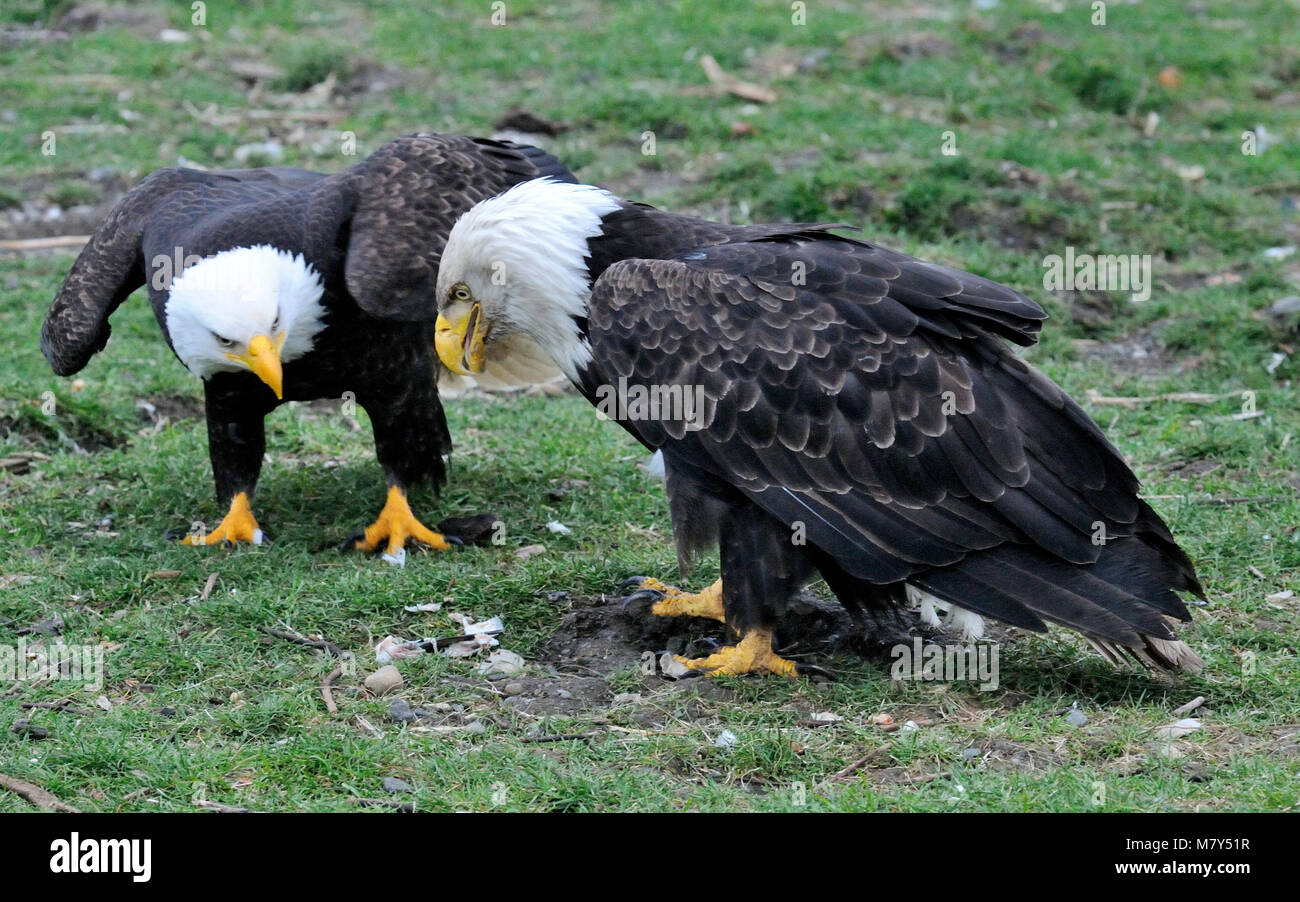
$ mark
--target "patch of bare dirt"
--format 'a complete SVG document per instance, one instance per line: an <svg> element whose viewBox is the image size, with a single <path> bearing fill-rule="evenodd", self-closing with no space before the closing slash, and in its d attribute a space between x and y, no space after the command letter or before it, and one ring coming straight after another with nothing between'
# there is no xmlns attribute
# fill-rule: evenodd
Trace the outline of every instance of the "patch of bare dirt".
<svg viewBox="0 0 1300 902"><path fill-rule="evenodd" d="M706 656L733 639L724 625L705 618L666 618L650 614L650 601L626 603L625 598L604 596L577 599L526 674L503 682L504 706L525 715L557 715L571 717L609 710L616 700L610 678L630 670L641 670L645 687L652 689L673 685L656 672L655 659L664 652L691 657ZM888 649L896 644L910 642L915 619L909 612L891 613L857 627L839 604L807 594L798 596L776 634L776 644L781 654L796 661L824 666L828 655L849 650L882 664L889 662ZM687 677L679 682L692 687L704 698L730 696L731 690L703 677ZM653 706L631 712L628 719L647 727L663 725L664 717Z"/></svg>
<svg viewBox="0 0 1300 902"><path fill-rule="evenodd" d="M205 417L204 403L201 399L180 395L166 395L139 401L136 406L142 419L154 425L162 426L187 420L200 419Z"/></svg>
<svg viewBox="0 0 1300 902"><path fill-rule="evenodd" d="M918 31L897 35L891 35L877 31L873 31L848 40L845 49L859 66L869 63L880 57L886 57L897 62L907 62L948 54L952 51L951 42L939 35L928 31Z"/></svg>
<svg viewBox="0 0 1300 902"><path fill-rule="evenodd" d="M1072 225L1066 217L1058 213L1040 213L1030 218L1023 207L989 195L981 204L959 204L952 209L948 232L953 233L968 232L981 240L1012 248L1046 252L1057 249L1073 240L1071 233Z"/></svg>
<svg viewBox="0 0 1300 902"><path fill-rule="evenodd" d="M601 677L558 675L552 678L542 677L525 677L508 683L505 690L508 694L503 703L507 708L529 715L556 715L574 717L589 711L608 708L612 700L609 683Z"/></svg>
<svg viewBox="0 0 1300 902"><path fill-rule="evenodd" d="M59 16L55 24L57 29L70 32L92 32L115 26L142 33L153 35L167 27L167 20L161 10L147 3L111 4L89 2L74 4Z"/></svg>
<svg viewBox="0 0 1300 902"><path fill-rule="evenodd" d="M55 453L71 450L86 453L91 453L120 446L126 442L125 436L107 432L78 418L64 414L57 418L17 417L0 417L0 441L20 448Z"/></svg>
<svg viewBox="0 0 1300 902"><path fill-rule="evenodd" d="M109 168L61 177L59 183L76 187L78 202L64 207L57 196L51 196L55 189L48 178L24 178L11 186L23 199L19 205L0 210L0 240L9 240L67 235L90 235L112 207L130 188L134 180ZM58 249L59 253L68 253L67 247Z"/></svg>
<svg viewBox="0 0 1300 902"><path fill-rule="evenodd" d="M1195 479L1209 474L1221 469L1224 465L1220 462L1205 458L1189 460L1176 460L1162 466L1161 471L1165 474L1184 479Z"/></svg>
<svg viewBox="0 0 1300 902"><path fill-rule="evenodd" d="M992 40L991 45L1004 62L1013 62L1024 58L1041 45L1060 46L1060 41L1049 36L1041 26L1036 23L1026 23L1016 27L1005 36Z"/></svg>
<svg viewBox="0 0 1300 902"><path fill-rule="evenodd" d="M336 88L337 94L350 100L391 91L417 81L416 73L394 66L382 64L368 59L355 60L346 78L339 82Z"/></svg>
<svg viewBox="0 0 1300 902"><path fill-rule="evenodd" d="M1084 361L1101 361L1119 374L1134 375L1190 371L1200 365L1202 358L1198 355L1173 355L1168 352L1159 338L1160 333L1169 322L1162 319L1133 334L1115 340L1076 339L1072 341L1073 347Z"/></svg>
<svg viewBox="0 0 1300 902"><path fill-rule="evenodd" d="M511 107L494 125L494 129L511 131L531 135L542 135L552 137L558 136L570 128L566 123L548 120L520 107Z"/></svg>
<svg viewBox="0 0 1300 902"><path fill-rule="evenodd" d="M691 180L682 176L675 168L660 169L645 167L638 167L624 175L607 178L602 183L606 189L621 197L637 200L653 199L681 189L690 184Z"/></svg>
<svg viewBox="0 0 1300 902"><path fill-rule="evenodd" d="M976 747L978 754L978 759L982 764L996 769L1019 770L1042 770L1060 765L1064 762L1060 755L1043 748L1001 739L991 739Z"/></svg>

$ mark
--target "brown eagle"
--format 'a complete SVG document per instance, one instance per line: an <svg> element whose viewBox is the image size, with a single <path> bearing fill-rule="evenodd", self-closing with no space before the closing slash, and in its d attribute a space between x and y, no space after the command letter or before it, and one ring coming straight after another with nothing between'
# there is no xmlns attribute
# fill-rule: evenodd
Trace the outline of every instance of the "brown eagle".
<svg viewBox="0 0 1300 902"><path fill-rule="evenodd" d="M184 537L184 544L257 542L263 537L250 505L265 451L263 418L284 401L352 396L371 418L377 454L389 487L386 503L376 522L343 544L365 550L383 549L400 562L407 537L441 549L456 541L424 527L408 506L406 490L426 479L441 487L451 443L437 388L438 363L433 353L433 294L439 260L450 226L475 203L522 181L544 176L573 179L557 160L535 147L470 137L421 134L395 139L361 162L334 175L284 168L208 172L174 167L153 172L111 209L77 259L54 300L41 331L42 350L56 374L77 373L109 340L109 317L130 294L144 285L165 338L179 360L203 381L210 453L218 502L230 512L213 531Z"/></svg>
<svg viewBox="0 0 1300 902"><path fill-rule="evenodd" d="M1003 285L808 225L725 226L627 203L598 188L539 179L478 204L452 227L438 276L438 353L449 369L474 373L504 353L518 334L542 346L584 395L650 448L662 450L679 563L715 541L720 549L721 581L695 596L663 588L655 613L702 615L726 621L741 638L737 645L686 665L714 673L799 672L772 648L771 636L791 597L818 572L850 613L903 603L909 591L960 613L967 628L977 632L985 616L1039 632L1052 622L1076 629L1116 664L1128 653L1152 667L1196 669L1202 662L1173 632L1169 621L1191 619L1178 591L1205 597L1192 565L1159 516L1138 495L1138 481L1104 434L1061 389L1011 351L1004 341L1032 345L1046 315L1031 300ZM698 405L646 404L645 397L696 396ZM630 403L608 404L612 393Z"/></svg>

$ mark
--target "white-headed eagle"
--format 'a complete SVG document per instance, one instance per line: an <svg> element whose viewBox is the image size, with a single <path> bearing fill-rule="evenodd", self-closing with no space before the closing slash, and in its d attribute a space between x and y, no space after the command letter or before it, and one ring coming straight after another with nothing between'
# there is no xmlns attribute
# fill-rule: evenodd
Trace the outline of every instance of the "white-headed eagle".
<svg viewBox="0 0 1300 902"><path fill-rule="evenodd" d="M493 360L501 342L523 333L547 351L580 391L650 448L662 450L679 563L715 541L720 549L721 581L695 596L664 588L654 612L714 617L731 625L741 641L687 666L715 673L800 671L772 648L772 633L793 595L818 572L850 613L903 603L910 590L962 612L968 627L985 616L1039 632L1051 621L1078 630L1116 664L1128 654L1155 668L1197 669L1202 661L1173 631L1169 621L1191 619L1178 591L1205 597L1191 563L1158 515L1139 496L1137 479L1102 432L1060 388L1014 354L1002 339L1029 346L1046 314L1025 296L990 280L832 234L822 225L725 226L622 201L602 189L538 179L476 205L452 227L438 276L438 353L449 369L474 372ZM699 410L673 409L673 394L700 397ZM631 396L639 390L644 403L609 406L610 391Z"/></svg>
<svg viewBox="0 0 1300 902"><path fill-rule="evenodd" d="M229 512L215 530L183 538L186 544L260 542L262 533L250 505L265 451L263 418L284 401L353 397L371 418L377 455L389 485L387 502L375 523L343 544L363 550L380 550L400 559L408 537L440 549L455 540L428 529L412 514L405 491L426 479L441 486L451 442L435 382L440 369L433 351L433 294L439 260L450 226L475 203L522 181L544 176L573 179L557 160L535 147L468 137L422 134L395 139L358 164L333 175L283 168L209 172L175 167L153 172L114 206L82 251L53 302L40 335L44 354L56 374L75 374L107 343L111 313L137 288L147 285L152 308L173 352L204 384L209 451L219 503Z"/></svg>

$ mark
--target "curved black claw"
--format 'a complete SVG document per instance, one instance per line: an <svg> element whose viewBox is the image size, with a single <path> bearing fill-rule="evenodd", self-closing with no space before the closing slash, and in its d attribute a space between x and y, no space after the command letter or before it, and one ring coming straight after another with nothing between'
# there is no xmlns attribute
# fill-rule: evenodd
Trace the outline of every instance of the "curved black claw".
<svg viewBox="0 0 1300 902"><path fill-rule="evenodd" d="M683 656L689 659L699 659L706 658L724 648L724 643L715 637L702 637L689 642Z"/></svg>
<svg viewBox="0 0 1300 902"><path fill-rule="evenodd" d="M829 682L834 682L836 678L834 672L825 668L810 664L795 662L796 673L800 676L807 677L817 680Z"/></svg>
<svg viewBox="0 0 1300 902"><path fill-rule="evenodd" d="M339 553L345 553L355 549L355 543L360 540L364 539L365 533L364 529L357 531L345 538L338 547Z"/></svg>
<svg viewBox="0 0 1300 902"><path fill-rule="evenodd" d="M644 576L631 576L621 582L619 586L620 593L625 593L639 588L648 578Z"/></svg>
<svg viewBox="0 0 1300 902"><path fill-rule="evenodd" d="M186 537L189 533L189 528L179 527L165 531L164 538L169 541L177 541Z"/></svg>
<svg viewBox="0 0 1300 902"><path fill-rule="evenodd" d="M653 589L643 589L624 597L621 607L626 611L631 610L642 605L648 610L654 604L666 597L663 592Z"/></svg>
<svg viewBox="0 0 1300 902"><path fill-rule="evenodd" d="M457 546L464 547L466 543L458 537L444 534L442 537L448 544Z"/></svg>

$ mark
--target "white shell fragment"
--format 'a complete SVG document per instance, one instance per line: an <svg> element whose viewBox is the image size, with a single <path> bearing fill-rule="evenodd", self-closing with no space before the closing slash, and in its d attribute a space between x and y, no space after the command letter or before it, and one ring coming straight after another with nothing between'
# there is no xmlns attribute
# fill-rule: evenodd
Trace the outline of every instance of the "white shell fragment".
<svg viewBox="0 0 1300 902"><path fill-rule="evenodd" d="M1202 725L1199 720L1192 718L1187 718L1159 727L1155 731L1156 739L1170 740L1177 739L1201 729Z"/></svg>
<svg viewBox="0 0 1300 902"><path fill-rule="evenodd" d="M504 631L504 624L499 616L480 622L473 622L473 618L463 614L452 614L448 617L460 626L463 635L473 637L441 648L438 652L449 657L467 657L500 644L488 633L499 633ZM436 638L404 640L388 635L375 646L376 661L381 664L407 657L417 656L433 649L440 640Z"/></svg>
<svg viewBox="0 0 1300 902"><path fill-rule="evenodd" d="M376 662L380 664L385 664L395 660L417 656L424 653L418 642L409 642L389 635L382 640L375 646Z"/></svg>
<svg viewBox="0 0 1300 902"><path fill-rule="evenodd" d="M661 673L665 676L671 678L679 678L690 672L690 669L683 664L672 654L666 652L659 657L658 663Z"/></svg>
<svg viewBox="0 0 1300 902"><path fill-rule="evenodd" d="M491 677L496 676L510 676L521 672L525 665L524 659L516 653L504 649L500 649L491 653L486 660L478 664L476 669L479 674Z"/></svg>

